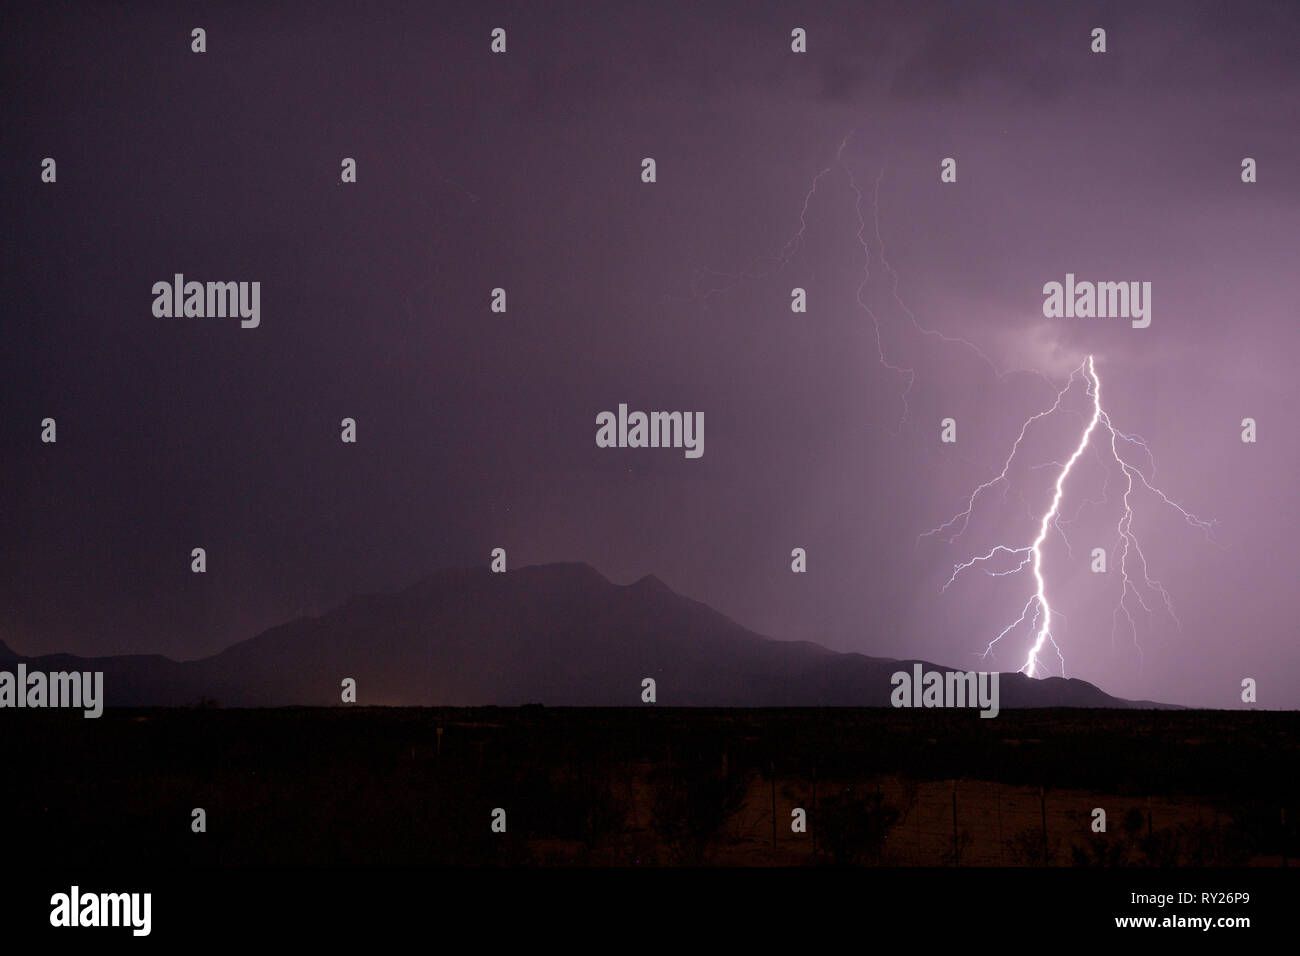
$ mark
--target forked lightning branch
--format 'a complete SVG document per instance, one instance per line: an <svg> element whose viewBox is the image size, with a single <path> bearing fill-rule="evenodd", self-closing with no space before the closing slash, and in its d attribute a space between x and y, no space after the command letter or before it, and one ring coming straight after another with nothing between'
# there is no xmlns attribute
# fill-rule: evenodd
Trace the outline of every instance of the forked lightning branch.
<svg viewBox="0 0 1300 956"><path fill-rule="evenodd" d="M1171 596L1159 581L1151 577L1145 554L1133 530L1133 494L1140 488L1179 512L1188 524L1210 535L1214 522L1201 519L1178 504L1150 482L1147 474L1120 451L1139 447L1153 463L1149 447L1140 436L1124 433L1114 426L1101 401L1101 383L1093 356L1089 356L1071 375L1051 406L1025 420L999 474L976 487L965 502L965 508L942 524L923 533L920 538L953 532L947 540L951 545L965 533L979 498L997 485L1007 483L1009 471L1031 427L1061 409L1064 398L1081 378L1091 405L1090 416L1068 460L1051 463L1058 467L1051 502L1039 519L1036 536L1026 545L997 544L983 553L956 565L941 591L945 591L961 574L976 567L997 578L1029 571L1034 586L1019 615L989 642L982 657L990 657L1000 642L1010 639L1019 631L1027 631L1031 639L1020 671L1033 678L1045 670L1040 659L1049 644L1059 663L1060 675L1066 676L1066 661L1053 629L1055 619L1048 582L1043 569L1044 548L1053 529L1065 537L1060 522L1062 503L1075 466L1101 427L1101 440L1124 475L1125 484L1120 515L1116 526L1120 591L1112 616L1112 638L1122 625L1126 626L1140 655L1141 651L1132 604L1151 614L1154 610L1146 600L1158 597L1166 613L1178 624ZM996 570L1000 562L1018 562Z"/></svg>
<svg viewBox="0 0 1300 956"><path fill-rule="evenodd" d="M1133 529L1135 494L1149 495L1178 512L1187 523L1210 538L1215 522L1201 519L1153 485L1154 457L1143 437L1116 429L1101 400L1101 383L1093 355L1073 371L1051 406L1025 420L999 474L975 487L960 512L917 538L946 535L950 545L963 536L981 496L996 486L1009 484L1009 471L1031 427L1058 411L1077 380L1082 382L1092 410L1068 461L1049 463L1057 468L1051 503L1036 520L1037 532L1029 542L1001 543L955 566L941 593L963 573L976 567L997 578L1026 573L1034 582L1019 615L989 641L982 655L987 660L999 645L1023 631L1029 643L1019 670L1032 678L1048 673L1042 661L1049 644L1063 677L1066 671L1065 657L1053 626L1064 617L1052 604L1052 590L1044 570L1044 552L1053 530L1069 543L1061 523L1062 505L1069 496L1075 465L1091 444L1106 449L1123 476L1122 510L1115 527L1120 589L1112 613L1112 641L1124 628L1141 656L1135 608L1153 615L1156 603L1180 627L1172 598L1161 582L1151 576L1144 550ZM871 227L864 212L865 193L843 155L853 133L842 138L832 163L815 175L803 198L798 230L776 255L762 257L736 274L706 268L699 274L726 281L719 287L703 293L694 285L688 300L707 300L746 281L766 279L782 271L804 247L810 204L823 179L836 169L842 170L852 191L858 223L856 239L863 256L863 270L855 301L872 324L880 365L904 381L901 418L891 434L897 435L909 418L909 396L917 379L915 370L898 364L887 354L879 318L862 297L871 277L869 236L873 233L879 248L878 259L890 281L890 296L922 338L966 349L987 364L1000 381L1007 376L974 342L923 326L898 294L900 276L886 258L879 220L879 190L884 171L877 177L871 196ZM1151 325L1151 282L1076 281L1074 273L1066 273L1065 283L1049 282L1042 287L1044 317L1130 318L1132 327L1143 330ZM1018 369L1048 381L1047 375L1032 369ZM1109 479L1101 503L1109 503ZM1134 456L1146 459L1147 469L1135 462ZM946 172L953 160L944 160Z"/></svg>

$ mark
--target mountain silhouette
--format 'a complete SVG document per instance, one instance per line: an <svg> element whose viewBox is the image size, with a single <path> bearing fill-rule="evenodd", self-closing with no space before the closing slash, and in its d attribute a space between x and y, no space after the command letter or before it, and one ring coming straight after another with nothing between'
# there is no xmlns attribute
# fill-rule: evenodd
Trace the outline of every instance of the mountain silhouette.
<svg viewBox="0 0 1300 956"><path fill-rule="evenodd" d="M641 706L642 679L655 679L658 706L889 706L892 673L911 669L914 662L835 652L814 643L774 640L749 631L708 606L675 593L652 574L626 586L615 585L586 563L561 563L493 573L486 568L444 570L402 591L354 598L319 617L303 618L272 628L206 659L182 662L151 654L84 659L64 654L22 658L0 642L0 666L10 670L18 661L40 671L103 670L107 706L183 706L205 697L229 706L339 705L342 679L355 678L359 705ZM1000 707L1164 707L1168 705L1120 700L1081 680L1001 675ZM953 670L923 661L925 670Z"/></svg>

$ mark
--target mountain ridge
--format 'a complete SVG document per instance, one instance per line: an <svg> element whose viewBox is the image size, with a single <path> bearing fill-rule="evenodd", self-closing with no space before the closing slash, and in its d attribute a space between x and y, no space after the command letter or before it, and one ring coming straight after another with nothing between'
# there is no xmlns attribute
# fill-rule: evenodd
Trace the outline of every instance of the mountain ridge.
<svg viewBox="0 0 1300 956"><path fill-rule="evenodd" d="M679 594L653 574L618 586L586 562L563 562L494 573L485 567L441 569L399 591L357 595L317 617L302 617L276 625L205 658L180 662L157 654L87 658L62 653L26 658L0 642L0 662L44 670L104 670L108 706L184 706L205 698L240 707L339 704L343 678L356 680L358 704L472 706L541 703L551 706L641 706L642 679L656 680L657 705L716 707L815 706L890 706L891 674L920 663L925 671L957 670L928 662L839 652L808 641L783 641L750 631L712 607ZM1177 708L1173 705L1119 699L1082 680L1055 677L1035 680L1016 673L1000 675L1001 707Z"/></svg>

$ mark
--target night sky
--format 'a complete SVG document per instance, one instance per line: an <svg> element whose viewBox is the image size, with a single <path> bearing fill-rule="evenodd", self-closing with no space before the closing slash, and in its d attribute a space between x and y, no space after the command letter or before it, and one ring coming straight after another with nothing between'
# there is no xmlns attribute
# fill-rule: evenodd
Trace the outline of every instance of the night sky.
<svg viewBox="0 0 1300 956"><path fill-rule="evenodd" d="M1089 411L1081 387L1032 431L1006 483L986 495L959 541L916 536L959 512L972 488L997 474L1019 431L1091 353L1115 427L1144 437L1155 458L1131 457L1172 500L1216 525L1208 536L1146 491L1135 492L1133 529L1182 626L1148 588L1133 609L1141 656L1126 625L1111 633L1119 576L1089 573L1087 552L1114 545L1121 474L1088 451L1064 488L1070 548L1054 533L1044 556L1068 672L1117 695L1212 707L1238 707L1242 677L1257 678L1261 707L1300 707L1294 550L1300 221L1300 11L1293 3L993 4L767 2L726 4L47 4L8 17L3 44L3 346L0 350L0 639L22 653L207 655L297 615L321 613L353 594L400 589L444 566L484 565L503 546L511 566L584 560L620 584L649 573L761 633L871 654L1012 671L1023 661L1027 629L982 665L978 653L1021 612L1033 583L975 572L940 593L955 564L999 543L1027 544ZM226 318L155 318L150 287L179 273L199 281L261 281L261 327ZM1152 282L1152 320L1044 318L1042 285L1070 272L1082 280ZM597 448L595 416L618 408L703 411L705 451ZM190 573L191 548L207 549L208 573ZM808 573L791 573L791 548L807 548ZM938 441L945 416L958 419L956 445ZM808 30L808 54L790 52L792 28ZM793 287L807 289L808 313L790 312ZM492 288L507 289L508 313L489 310ZM340 183L342 158L357 159L357 183ZM940 183L942 158L957 159L957 183ZM207 53L191 53L191 28L207 29ZM342 418L356 418L358 443L340 442ZM1107 29L1107 53L1090 52L1090 30ZM1258 161L1258 183L1241 182L1242 157ZM1258 421L1258 443L1240 441L1242 418ZM507 54L488 49L496 26L508 30ZM656 158L658 182L641 183L642 158ZM39 440L44 417L57 419L57 444ZM40 181L42 158L57 160L57 183Z"/></svg>

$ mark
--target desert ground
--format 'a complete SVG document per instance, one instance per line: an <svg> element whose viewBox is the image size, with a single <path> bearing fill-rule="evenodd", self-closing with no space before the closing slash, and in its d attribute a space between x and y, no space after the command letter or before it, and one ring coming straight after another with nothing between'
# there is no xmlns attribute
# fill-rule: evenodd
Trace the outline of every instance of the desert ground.
<svg viewBox="0 0 1300 956"><path fill-rule="evenodd" d="M91 865L151 864L217 866L269 865L600 866L1279 866L1294 852L1299 714L1280 712L1006 710L990 721L969 712L872 709L706 710L663 708L303 708L243 710L208 707L107 711L101 719L34 711L11 713L0 747L6 773L0 808L13 823L8 848Z"/></svg>

